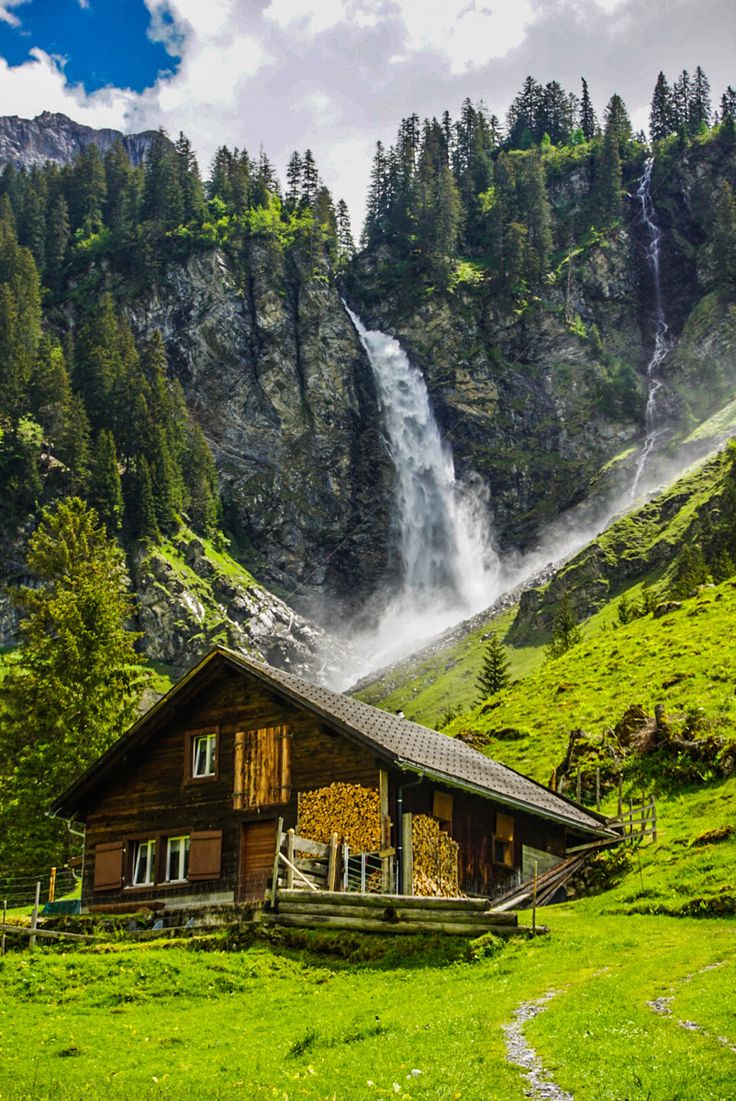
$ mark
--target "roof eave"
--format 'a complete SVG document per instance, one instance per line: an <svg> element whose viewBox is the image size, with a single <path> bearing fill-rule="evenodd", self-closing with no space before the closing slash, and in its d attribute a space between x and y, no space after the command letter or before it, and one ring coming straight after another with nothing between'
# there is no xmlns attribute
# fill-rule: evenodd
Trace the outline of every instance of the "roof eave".
<svg viewBox="0 0 736 1101"><path fill-rule="evenodd" d="M424 774L427 777L446 784L452 787L472 793L514 809L523 811L580 831L596 835L614 836L614 832L602 824L598 825L586 825L574 819L553 812L538 805L508 796L470 781L464 780L418 763L403 759L397 759L396 763L401 770Z"/></svg>

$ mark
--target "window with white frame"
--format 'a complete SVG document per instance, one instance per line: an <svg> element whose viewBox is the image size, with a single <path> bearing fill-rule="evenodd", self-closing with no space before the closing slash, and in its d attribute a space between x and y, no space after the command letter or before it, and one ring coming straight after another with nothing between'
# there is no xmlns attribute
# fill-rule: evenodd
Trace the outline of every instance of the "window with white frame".
<svg viewBox="0 0 736 1101"><path fill-rule="evenodd" d="M188 872L190 837L186 836L171 837L167 839L165 882L175 882L186 881Z"/></svg>
<svg viewBox="0 0 736 1101"><path fill-rule="evenodd" d="M150 885L154 884L155 872L156 840L154 839L132 841L131 885L135 886Z"/></svg>
<svg viewBox="0 0 736 1101"><path fill-rule="evenodd" d="M214 776L216 769L216 749L217 735L214 731L192 736L192 779Z"/></svg>

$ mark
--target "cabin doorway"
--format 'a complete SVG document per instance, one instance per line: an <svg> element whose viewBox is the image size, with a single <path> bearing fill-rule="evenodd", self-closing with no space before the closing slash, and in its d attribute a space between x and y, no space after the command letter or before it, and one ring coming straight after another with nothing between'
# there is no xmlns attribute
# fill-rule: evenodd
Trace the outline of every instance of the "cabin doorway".
<svg viewBox="0 0 736 1101"><path fill-rule="evenodd" d="M242 902L262 902L273 867L276 838L276 819L270 819L244 823L241 827L240 854L237 899Z"/></svg>

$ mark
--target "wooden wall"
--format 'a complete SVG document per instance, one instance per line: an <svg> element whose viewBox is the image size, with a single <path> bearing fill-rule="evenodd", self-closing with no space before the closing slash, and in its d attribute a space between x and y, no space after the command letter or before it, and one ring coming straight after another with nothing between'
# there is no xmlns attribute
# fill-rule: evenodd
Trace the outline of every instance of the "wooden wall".
<svg viewBox="0 0 736 1101"><path fill-rule="evenodd" d="M246 674L224 666L182 709L110 777L87 813L83 900L101 902L114 901L111 892L101 892L93 899L94 852L96 844L143 836L223 829L221 880L198 884L192 891L234 891L238 870L241 822L284 816L286 828L297 825L297 792L323 786L337 780L378 788L378 761L372 751L328 729L311 713L280 701ZM293 732L291 796L288 803L253 811L233 811L235 731L288 723ZM186 731L219 726L218 778L186 783ZM165 897L166 892L187 893L188 889L181 885L150 888L128 888L113 897L142 900Z"/></svg>
<svg viewBox="0 0 736 1101"><path fill-rule="evenodd" d="M563 826L520 811L516 812L493 801L426 780L419 786L407 789L404 794L404 811L431 815L433 810L433 795L435 790L451 794L453 798L453 816L450 834L460 847L459 881L461 889L471 894L492 896L510 881L522 864L522 846L527 845L562 856L564 852L565 830ZM514 817L514 844L513 869L494 862L493 838L497 811ZM405 773L403 781L412 778Z"/></svg>

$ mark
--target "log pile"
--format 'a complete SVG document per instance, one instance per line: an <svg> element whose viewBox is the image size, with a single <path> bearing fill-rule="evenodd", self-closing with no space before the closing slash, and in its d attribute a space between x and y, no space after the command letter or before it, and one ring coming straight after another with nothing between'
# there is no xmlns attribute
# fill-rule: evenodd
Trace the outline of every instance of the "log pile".
<svg viewBox="0 0 736 1101"><path fill-rule="evenodd" d="M413 879L413 894L421 896L456 897L460 895L458 879L458 862L459 846L445 831L441 830L437 819L424 815L414 815L412 819Z"/></svg>
<svg viewBox="0 0 736 1101"><path fill-rule="evenodd" d="M325 787L300 794L298 817L298 834L327 844L336 832L340 841L347 844L353 852L376 852L381 849L380 799L378 790L352 784L337 782Z"/></svg>

